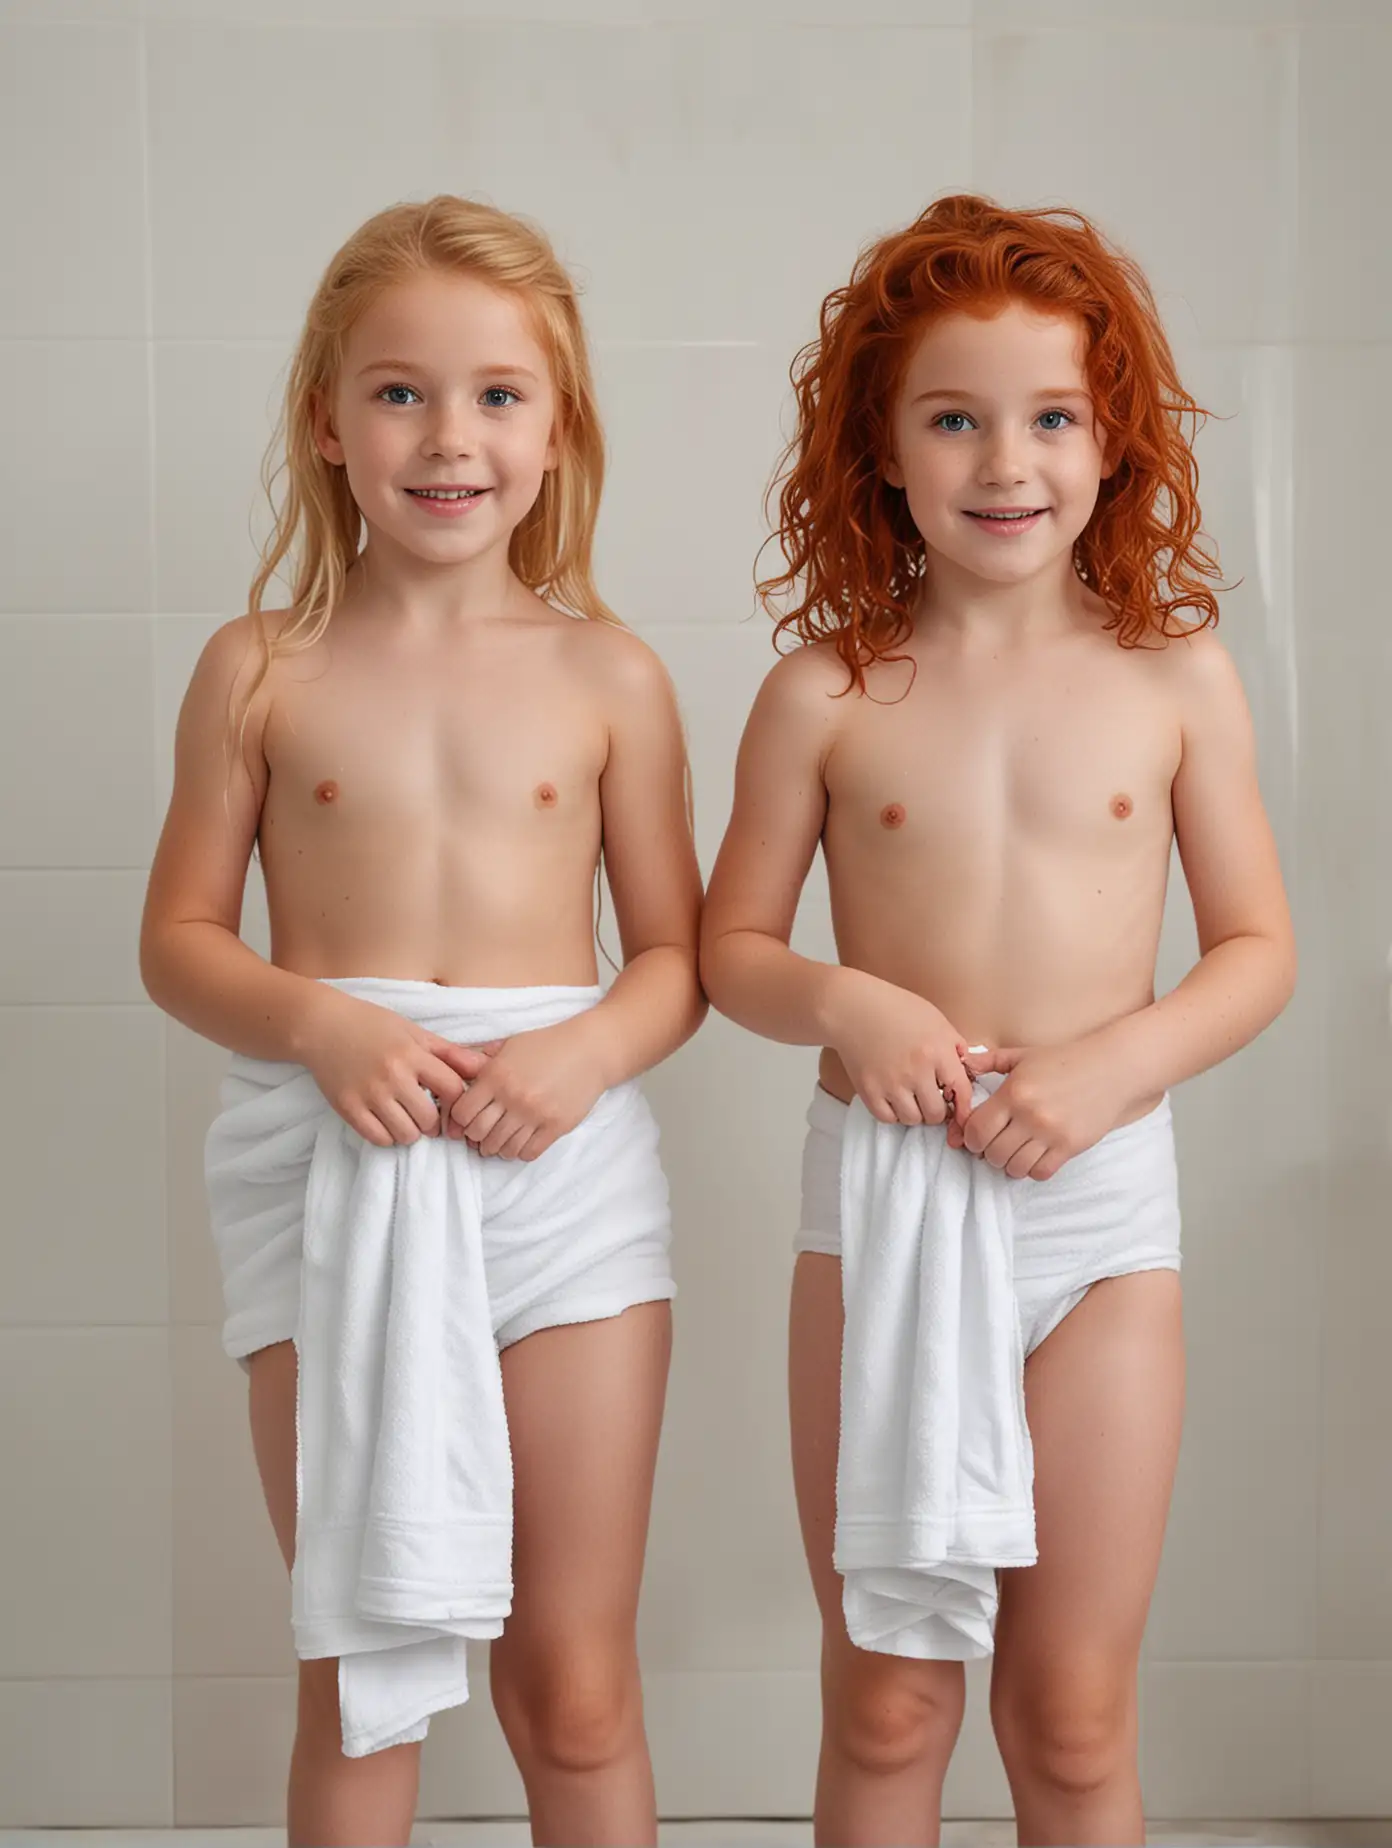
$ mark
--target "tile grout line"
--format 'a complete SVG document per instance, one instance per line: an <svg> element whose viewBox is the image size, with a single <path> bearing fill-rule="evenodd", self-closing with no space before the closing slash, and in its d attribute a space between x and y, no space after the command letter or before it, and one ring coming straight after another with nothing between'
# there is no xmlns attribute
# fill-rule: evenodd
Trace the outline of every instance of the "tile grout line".
<svg viewBox="0 0 1392 1848"><path fill-rule="evenodd" d="M156 612L160 609L157 504L158 461L151 144L147 0L139 0L136 25L138 101L140 124L142 232L145 309L145 371L147 427L146 510L147 575L151 737L149 767L151 822L156 822L155 769L159 740ZM168 1702L166 1756L163 1770L164 1806L170 1826L176 1823L176 1780L173 1700L175 1656L174 1485L174 1414L175 1392L172 1322L168 1165L168 1029L166 1021L159 1037L157 1064L160 1105L160 1177L159 1194L165 1261L165 1325L164 1358L168 1409L166 1428L170 1566L168 1587L169 1654L166 1687Z"/></svg>

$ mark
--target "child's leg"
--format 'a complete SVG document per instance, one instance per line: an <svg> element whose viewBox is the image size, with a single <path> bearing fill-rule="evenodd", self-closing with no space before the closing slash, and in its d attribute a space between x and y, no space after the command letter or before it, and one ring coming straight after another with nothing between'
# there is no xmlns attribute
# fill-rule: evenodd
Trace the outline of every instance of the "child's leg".
<svg viewBox="0 0 1392 1848"><path fill-rule="evenodd" d="M1144 1824L1136 1760L1136 1683L1140 1646L1161 1551L1183 1419L1184 1367L1180 1279L1174 1271L1154 1271L1100 1282L1033 1353L1026 1365L1026 1403L1034 1450L1039 1565L1003 1573L992 1692L993 1721L1015 1801L1021 1845L1142 1843Z"/></svg>
<svg viewBox="0 0 1392 1848"><path fill-rule="evenodd" d="M858 1649L845 1633L841 1578L832 1565L843 1315L840 1259L805 1251L796 1260L791 1304L789 1385L794 1477L805 1550L823 1622L822 1670L823 1726L815 1805L815 1841L850 1848L895 1844L903 1848L934 1848L939 1840L942 1782L961 1722L966 1692L961 1664L905 1659Z"/></svg>
<svg viewBox="0 0 1392 1848"><path fill-rule="evenodd" d="M288 1796L288 1847L346 1848L351 1844L409 1844L418 1790L420 1744L400 1745L356 1760L344 1757L341 1747L337 1657L300 1663L296 1737L291 1760ZM273 1527L288 1570L293 1562L296 1518L296 1354L293 1342L280 1342L251 1356L249 1400L253 1446Z"/></svg>
<svg viewBox="0 0 1392 1848"><path fill-rule="evenodd" d="M670 1305L658 1302L638 1304L613 1318L540 1330L510 1345L501 1356L514 1471L514 1601L503 1636L491 1645L490 1673L493 1702L526 1786L533 1841L575 1848L594 1843L636 1848L656 1842L656 1805L644 1726L636 1642L637 1608L671 1345Z"/></svg>

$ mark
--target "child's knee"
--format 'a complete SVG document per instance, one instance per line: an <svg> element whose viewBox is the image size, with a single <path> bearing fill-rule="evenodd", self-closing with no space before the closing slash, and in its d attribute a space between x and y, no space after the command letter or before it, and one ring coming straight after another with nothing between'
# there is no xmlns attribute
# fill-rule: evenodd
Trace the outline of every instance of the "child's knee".
<svg viewBox="0 0 1392 1848"><path fill-rule="evenodd" d="M558 1651L535 1655L524 1664L497 1660L497 1647L490 1682L494 1706L509 1741L518 1756L528 1756L557 1770L584 1771L599 1769L622 1758L642 1733L641 1697L637 1664L629 1650L587 1649L583 1657Z"/></svg>
<svg viewBox="0 0 1392 1848"><path fill-rule="evenodd" d="M1134 1757L1134 1678L1101 1664L1091 1672L1072 1664L1066 1671L1033 1679L1018 1686L999 1674L993 1684L991 1703L992 1722L1003 1762L1012 1777L1080 1796L1104 1787Z"/></svg>
<svg viewBox="0 0 1392 1848"><path fill-rule="evenodd" d="M865 1773L889 1775L917 1766L935 1765L944 1770L960 1730L966 1692L959 1664L912 1661L847 1647L851 1654L843 1654L829 1679L824 1710L824 1730L837 1753Z"/></svg>

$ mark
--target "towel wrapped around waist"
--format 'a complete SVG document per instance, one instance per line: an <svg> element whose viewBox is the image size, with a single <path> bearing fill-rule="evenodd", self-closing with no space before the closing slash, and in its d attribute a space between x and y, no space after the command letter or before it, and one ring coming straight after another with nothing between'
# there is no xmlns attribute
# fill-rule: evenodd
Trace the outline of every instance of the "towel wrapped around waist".
<svg viewBox="0 0 1392 1848"><path fill-rule="evenodd" d="M998 1569L1034 1564L1033 1453L1024 1409L1024 1359L1100 1279L1148 1269L1178 1269L1180 1220L1169 1096L1154 1111L1113 1131L1043 1182L1012 1178L965 1150L948 1147L945 1127L881 1124L859 1099L845 1108L840 1154L839 1230L804 1241L804 1249L840 1251L845 1312L833 1563L844 1577L843 1605L849 1638L860 1647L907 1657L959 1660L988 1655L993 1647ZM972 1099L978 1107L1005 1079L994 1072L976 1081ZM813 1202L804 1206L805 1224L831 1217Z"/></svg>
<svg viewBox="0 0 1392 1848"><path fill-rule="evenodd" d="M368 1143L332 1110L303 1066L235 1057L223 1088L224 1108L206 1138L206 1176L227 1307L224 1347L239 1359L272 1341L294 1337L298 1354L297 1521L291 1609L299 1657L337 1656L344 1752L355 1757L425 1735L430 1714L467 1699L466 1639L497 1637L511 1606L512 1475L498 1348L538 1328L616 1314L633 1303L671 1297L669 1199L657 1152L657 1128L636 1081L605 1092L588 1116L533 1163L484 1158L466 1141L435 1137L383 1148ZM554 1025L598 1003L599 987L467 989L380 978L339 978L330 984L461 1044L476 1044Z"/></svg>

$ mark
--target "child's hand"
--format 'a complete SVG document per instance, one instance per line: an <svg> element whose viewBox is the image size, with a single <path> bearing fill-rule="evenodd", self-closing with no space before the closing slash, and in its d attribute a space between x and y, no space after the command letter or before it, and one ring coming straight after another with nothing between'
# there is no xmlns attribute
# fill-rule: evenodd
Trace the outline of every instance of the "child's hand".
<svg viewBox="0 0 1392 1848"><path fill-rule="evenodd" d="M951 1115L962 1125L971 1111L971 1080L962 1060L966 1043L936 1007L918 995L860 971L845 970L832 1041L858 1094L876 1119L888 1123L941 1125Z"/></svg>
<svg viewBox="0 0 1392 1848"><path fill-rule="evenodd" d="M581 1122L607 1088L598 1068L593 1037L583 1015L547 1028L528 1031L480 1050L490 1052L447 1114L444 1133L451 1138L467 1137L482 1155L532 1161Z"/></svg>
<svg viewBox="0 0 1392 1848"><path fill-rule="evenodd" d="M968 1054L966 1064L973 1074L990 1071L1009 1074L1003 1084L962 1123L949 1126L948 1145L963 1147L1013 1178L1050 1179L1065 1162L1098 1142L1114 1127L1125 1106L1126 1092L1118 1082L1115 1059L1084 1040L1065 1044L1027 1049L1000 1049Z"/></svg>
<svg viewBox="0 0 1392 1848"><path fill-rule="evenodd" d="M460 1047L378 1005L325 987L316 1007L303 1060L331 1107L368 1142L386 1147L440 1134L443 1117L464 1090L465 1082L487 1063L487 1050Z"/></svg>

